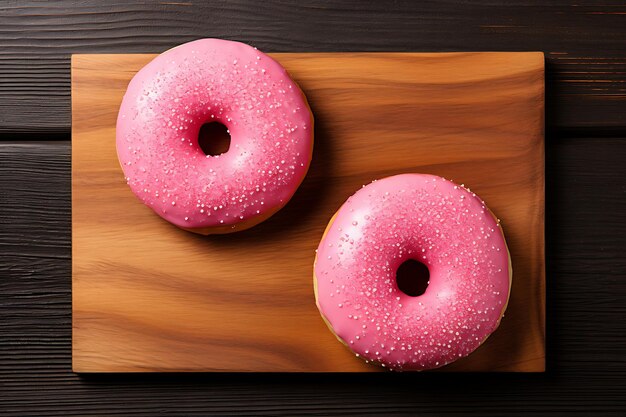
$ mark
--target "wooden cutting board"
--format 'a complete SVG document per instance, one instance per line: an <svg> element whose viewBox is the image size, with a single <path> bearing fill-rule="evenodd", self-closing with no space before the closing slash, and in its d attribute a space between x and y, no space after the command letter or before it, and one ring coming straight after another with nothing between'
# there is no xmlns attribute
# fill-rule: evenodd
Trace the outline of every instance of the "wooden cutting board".
<svg viewBox="0 0 626 417"><path fill-rule="evenodd" d="M501 219L511 254L514 273L510 302L500 328L472 355L442 369L449 371L543 371L545 357L544 185L544 57L539 53L290 53L272 55L287 68L309 99L316 120L314 157L309 174L291 202L273 218L250 230L229 235L204 237L185 232L163 221L134 197L124 180L115 151L115 124L119 105L130 78L155 55L73 55L72 60L72 149L73 369L77 372L219 371L364 372L380 370L354 357L329 331L315 307L312 279L314 252L330 217L351 194L371 180L401 173L416 172L436 174L470 186Z"/></svg>

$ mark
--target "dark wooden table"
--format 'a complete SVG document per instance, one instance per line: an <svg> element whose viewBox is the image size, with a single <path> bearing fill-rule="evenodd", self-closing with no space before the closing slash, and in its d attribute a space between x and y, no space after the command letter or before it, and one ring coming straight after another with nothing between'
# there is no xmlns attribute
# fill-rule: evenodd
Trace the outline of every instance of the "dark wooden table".
<svg viewBox="0 0 626 417"><path fill-rule="evenodd" d="M283 0L206 2L0 1L0 415L232 415L458 415L464 413L486 416L543 414L560 415L625 415L626 411L626 20L625 2L517 1L309 1L297 6ZM70 110L70 53L157 52L199 37L220 37L252 43L264 51L545 51L547 68L546 160L547 177L547 372L543 374L455 374L291 375L277 374L135 375L79 376L71 372Z"/></svg>

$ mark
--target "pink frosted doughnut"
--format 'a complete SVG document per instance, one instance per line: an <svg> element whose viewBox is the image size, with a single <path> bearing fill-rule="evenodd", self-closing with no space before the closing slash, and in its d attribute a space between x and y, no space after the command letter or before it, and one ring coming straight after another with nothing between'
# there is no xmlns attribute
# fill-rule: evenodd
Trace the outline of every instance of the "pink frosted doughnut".
<svg viewBox="0 0 626 417"><path fill-rule="evenodd" d="M348 199L331 220L319 245L314 268L314 281L318 308L332 331L359 357L395 370L421 370L440 367L470 354L497 328L506 308L510 291L511 270L509 254L499 223L480 198L465 188L438 176L415 174L405 174L385 178L365 186ZM430 274L429 286L421 296L412 297L400 291L396 282L396 271L401 264L410 259L418 260L427 266Z"/></svg>
<svg viewBox="0 0 626 417"><path fill-rule="evenodd" d="M246 44L216 39L203 39L187 43L162 53L139 71L130 82L119 111L116 134L117 154L128 184L135 195L164 219L184 229L203 234L226 233L251 227L268 218L288 202L304 178L311 160L313 141L313 118L304 95L282 66L271 58ZM214 121L222 123L229 130L231 141L228 152L215 156L205 155L197 142L201 125Z"/></svg>

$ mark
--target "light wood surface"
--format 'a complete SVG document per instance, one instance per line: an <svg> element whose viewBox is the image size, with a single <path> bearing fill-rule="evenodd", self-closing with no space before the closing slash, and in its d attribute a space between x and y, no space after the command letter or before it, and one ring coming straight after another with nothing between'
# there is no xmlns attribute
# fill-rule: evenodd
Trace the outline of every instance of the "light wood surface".
<svg viewBox="0 0 626 417"><path fill-rule="evenodd" d="M513 262L513 286L509 307L499 329L477 351L442 370L471 371L544 371L545 268L544 263L544 62L542 53L466 53L452 54L384 53L296 53L274 55L288 70L307 95L316 118L315 149L310 172L291 202L273 218L249 230L231 235L202 237L179 229L163 221L135 198L125 183L115 152L115 125L117 110L129 79L155 55L73 55L72 60L72 199L73 369L78 372L215 371L378 371L354 357L328 330L315 307L312 280L313 254L328 220L349 195L373 179L404 172L420 172L440 175L466 185L479 194L502 221Z"/></svg>

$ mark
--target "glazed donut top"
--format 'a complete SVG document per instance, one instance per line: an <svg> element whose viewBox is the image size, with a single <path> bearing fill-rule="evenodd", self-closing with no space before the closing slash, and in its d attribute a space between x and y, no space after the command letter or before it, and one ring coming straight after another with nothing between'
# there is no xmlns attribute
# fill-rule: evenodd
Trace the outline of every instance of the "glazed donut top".
<svg viewBox="0 0 626 417"><path fill-rule="evenodd" d="M130 83L120 108L117 124L117 144L118 156L129 186L140 199L168 221L185 228L196 228L231 225L258 216L269 216L288 201L303 179L310 163L313 140L313 120L305 97L280 64L254 48L241 43L216 39L203 39L188 43L162 53L138 72ZM218 121L227 127L231 136L229 152L215 156L205 155L198 144L199 130L204 123Z"/></svg>
<svg viewBox="0 0 626 417"><path fill-rule="evenodd" d="M427 369L442 366L470 353L481 344L498 325L507 303L510 286L510 269L508 252L501 228L482 200L470 191L440 177L416 174L405 174L382 179L365 186L349 199L336 214L318 248L314 271L315 275L318 307L332 329L357 355L395 369ZM413 298L399 290L396 281L396 270L407 259L419 260L429 268L430 282L424 294Z"/></svg>

